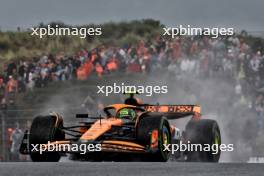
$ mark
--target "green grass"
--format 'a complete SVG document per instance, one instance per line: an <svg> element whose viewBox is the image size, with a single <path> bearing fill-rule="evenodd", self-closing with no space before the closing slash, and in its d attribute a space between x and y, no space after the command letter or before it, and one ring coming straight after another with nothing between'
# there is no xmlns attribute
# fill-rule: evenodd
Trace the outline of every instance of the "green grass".
<svg viewBox="0 0 264 176"><path fill-rule="evenodd" d="M91 36L86 37L88 38L83 39L78 36L46 36L40 39L38 36L31 36L31 31L13 32L15 31L0 32L0 63L2 63L12 59L15 60L26 60L34 58L32 57L37 57L45 53L51 53L55 54L59 52L63 52L67 54L72 54L77 51L83 48L91 49L99 45L107 43L112 45L116 45L120 46L124 44L133 44L137 42L142 39L146 39L150 36L158 34L162 26L159 21L151 20L142 20L138 21L124 22L117 23L111 22L100 25L95 25L79 26L82 27L102 27L102 35L97 37ZM71 27L60 22L59 25L64 26ZM57 23L53 22L49 24L53 25Z"/></svg>

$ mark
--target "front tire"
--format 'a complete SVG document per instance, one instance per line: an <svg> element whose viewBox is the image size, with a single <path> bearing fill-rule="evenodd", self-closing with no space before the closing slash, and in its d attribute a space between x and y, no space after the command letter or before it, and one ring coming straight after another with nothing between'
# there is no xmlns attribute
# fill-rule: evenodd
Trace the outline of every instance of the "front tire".
<svg viewBox="0 0 264 176"><path fill-rule="evenodd" d="M30 156L32 161L43 162L55 162L59 161L61 156L58 152L46 152L41 154L37 152L36 151L32 152L32 143L33 145L42 144L47 144L49 140L51 142L65 139L65 133L59 128L63 127L63 120L60 118L56 116L37 116L33 121L31 126L29 138L30 150Z"/></svg>
<svg viewBox="0 0 264 176"><path fill-rule="evenodd" d="M171 135L169 123L167 119L166 118L159 115L148 115L150 116L143 117L139 122L137 129L137 138L139 142L143 145L147 146L151 146L153 141L151 141L151 136L154 130L158 131L157 140L157 148L153 151L152 152L148 158L151 161L164 162L168 160L169 158L170 152L168 151L164 151L164 144L170 144L171 142Z"/></svg>

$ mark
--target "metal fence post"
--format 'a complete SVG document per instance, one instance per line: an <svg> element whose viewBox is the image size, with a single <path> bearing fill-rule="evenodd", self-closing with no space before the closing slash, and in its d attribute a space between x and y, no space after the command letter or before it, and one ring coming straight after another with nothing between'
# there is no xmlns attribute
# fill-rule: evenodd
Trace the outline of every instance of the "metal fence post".
<svg viewBox="0 0 264 176"><path fill-rule="evenodd" d="M5 113L1 112L0 113L1 117L2 131L2 155L4 162L6 159L6 133L5 135L6 131L5 125L6 127L5 122Z"/></svg>

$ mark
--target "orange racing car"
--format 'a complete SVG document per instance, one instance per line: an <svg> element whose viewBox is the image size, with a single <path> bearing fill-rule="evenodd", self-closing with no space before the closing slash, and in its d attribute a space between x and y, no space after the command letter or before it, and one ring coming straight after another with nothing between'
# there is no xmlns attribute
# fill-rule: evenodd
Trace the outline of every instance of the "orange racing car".
<svg viewBox="0 0 264 176"><path fill-rule="evenodd" d="M80 158L95 161L109 160L118 161L122 161L127 159L132 160L138 159L142 161L166 161L171 158L175 158L180 160L191 161L218 162L220 155L220 151L214 153L211 151L178 151L172 154L171 147L173 145L182 143L189 144L193 143L200 144L221 145L221 140L220 131L216 121L208 119L201 119L200 105L146 105L136 106L125 104L113 104L104 108L105 116L93 117L89 117L88 114L77 114L76 118L84 118L88 120L83 120L77 125L65 127L63 124L63 119L58 113L52 113L47 116L38 116L33 121L29 132L25 133L23 141L20 150L21 154L29 154L33 161L59 161L62 154L70 153L73 158ZM186 117L190 118L183 131L172 125L169 121ZM87 146L94 145L90 148L84 148L88 151L82 154L79 148L73 151L68 147L74 145L79 146L84 144ZM49 151L45 150L41 150L41 148L47 149L47 147L54 144L68 146L62 149Z"/></svg>

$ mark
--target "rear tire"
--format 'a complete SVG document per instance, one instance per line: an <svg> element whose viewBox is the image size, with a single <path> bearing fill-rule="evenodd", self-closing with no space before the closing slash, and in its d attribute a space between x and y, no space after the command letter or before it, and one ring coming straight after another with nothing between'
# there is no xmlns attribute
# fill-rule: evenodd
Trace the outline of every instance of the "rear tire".
<svg viewBox="0 0 264 176"><path fill-rule="evenodd" d="M59 152L46 152L41 154L38 152L32 152L32 148L31 144L47 144L49 140L50 142L60 140L64 140L65 138L65 133L59 128L63 127L63 121L62 119L55 116L37 116L33 121L31 126L29 139L30 149L30 156L32 160L32 161L43 162L55 162L59 161L61 156L60 156Z"/></svg>
<svg viewBox="0 0 264 176"><path fill-rule="evenodd" d="M188 151L187 154L187 161L210 162L218 162L220 157L221 151L219 147L221 144L221 136L219 127L216 121L214 120L206 119L202 119L197 121L195 120L191 120L186 126L186 133L185 138L186 142L190 141L190 144L202 144L203 148L205 144L209 144L211 149L213 144L214 145L218 145L218 150L216 154L213 153L217 151Z"/></svg>
<svg viewBox="0 0 264 176"><path fill-rule="evenodd" d="M144 156L148 158L143 158L143 160L147 160L160 162L164 162L168 160L170 152L168 151L164 151L163 152L164 148L163 144L170 144L171 142L171 135L169 123L167 119L166 118L159 115L151 115L144 117L140 120L138 125L137 128L137 138L140 144L147 146L151 146L151 135L153 130L158 130L158 143L157 150L153 151L150 155L151 156Z"/></svg>

